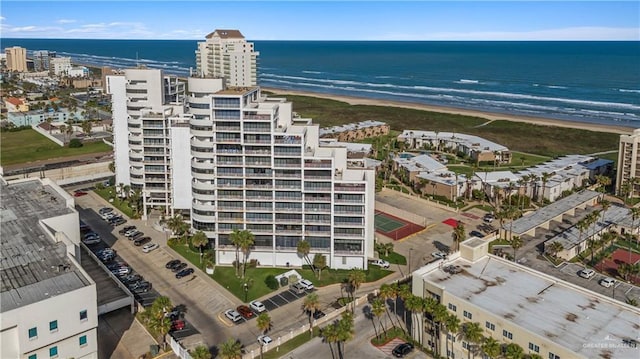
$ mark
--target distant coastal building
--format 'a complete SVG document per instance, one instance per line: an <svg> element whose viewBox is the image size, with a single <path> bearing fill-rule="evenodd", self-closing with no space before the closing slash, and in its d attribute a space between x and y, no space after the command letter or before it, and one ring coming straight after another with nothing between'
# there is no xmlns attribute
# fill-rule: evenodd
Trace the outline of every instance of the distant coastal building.
<svg viewBox="0 0 640 359"><path fill-rule="evenodd" d="M619 142L618 162L617 166L616 193L630 197L640 195L640 129L635 129L631 135L621 135Z"/></svg>
<svg viewBox="0 0 640 359"><path fill-rule="evenodd" d="M496 340L499 350L513 343L520 347L520 353L535 354L542 358L558 359L591 358L638 358L638 326L640 319L640 309L521 265L487 253L490 242L473 237L460 244L460 253L455 253L445 260L437 260L413 272L412 277L412 294L421 298L431 298L447 308L447 314L455 316L460 322L460 329L471 323L477 323L481 329L479 335ZM465 358L478 350L480 343L472 342L432 320L422 311L416 311L411 331L413 339L427 348L437 351L438 356L453 358Z"/></svg>
<svg viewBox="0 0 640 359"><path fill-rule="evenodd" d="M62 76L66 74L66 73L73 68L70 57L57 57L50 60L51 71L54 75L58 76Z"/></svg>
<svg viewBox="0 0 640 359"><path fill-rule="evenodd" d="M488 162L511 163L511 153L507 147L493 142L477 136L450 132L425 131L411 130L406 130L398 136L398 140L404 142L409 149L433 149L450 152L461 153L470 158L475 162Z"/></svg>
<svg viewBox="0 0 640 359"><path fill-rule="evenodd" d="M34 71L50 71L50 63L51 59L56 57L56 51L40 50L35 50L32 54L34 65Z"/></svg>
<svg viewBox="0 0 640 359"><path fill-rule="evenodd" d="M367 138L389 134L390 126L384 122L368 120L357 123L353 123L325 128L320 128L320 138L334 138L339 141L346 142L361 140Z"/></svg>
<svg viewBox="0 0 640 359"><path fill-rule="evenodd" d="M11 71L20 72L27 72L27 66L26 49L18 46L13 47L7 48L5 49L7 70Z"/></svg>
<svg viewBox="0 0 640 359"><path fill-rule="evenodd" d="M259 53L254 50L254 44L246 41L240 31L236 30L222 30L218 29L206 36L206 41L198 43L198 48L196 51L196 77L215 78L223 78L225 86L230 87L248 87L257 85L257 58Z"/></svg>
<svg viewBox="0 0 640 359"><path fill-rule="evenodd" d="M29 111L29 106L26 100L27 99L22 99L14 97L10 97L5 100L5 105L9 113L18 112L25 112Z"/></svg>
<svg viewBox="0 0 640 359"><path fill-rule="evenodd" d="M0 190L2 206L0 251L2 255L0 304L2 320L0 324L1 341L0 358L97 358L98 344L97 334L98 320L98 303L96 283L80 265L81 259L79 216L71 196L49 179L30 179L5 182L4 178L0 178Z"/></svg>
<svg viewBox="0 0 640 359"><path fill-rule="evenodd" d="M465 175L456 173L448 170L445 164L437 160L428 154L424 154L416 156L410 153L401 153L393 159L394 165L394 169L399 176L411 184L413 188L419 191L425 195L438 196L442 196L449 200L454 201L465 194L470 186Z"/></svg>

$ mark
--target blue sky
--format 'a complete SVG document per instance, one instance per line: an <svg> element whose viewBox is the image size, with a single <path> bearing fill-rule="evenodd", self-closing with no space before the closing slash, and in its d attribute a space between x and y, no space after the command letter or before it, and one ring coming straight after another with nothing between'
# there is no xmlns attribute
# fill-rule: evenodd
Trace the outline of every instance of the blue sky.
<svg viewBox="0 0 640 359"><path fill-rule="evenodd" d="M417 1L401 2L379 1L280 1L139 1L47 1L3 0L0 10L1 38L78 38L101 39L201 39L216 28L239 29L249 40L640 40L640 1L539 1L535 2L515 1Z"/></svg>

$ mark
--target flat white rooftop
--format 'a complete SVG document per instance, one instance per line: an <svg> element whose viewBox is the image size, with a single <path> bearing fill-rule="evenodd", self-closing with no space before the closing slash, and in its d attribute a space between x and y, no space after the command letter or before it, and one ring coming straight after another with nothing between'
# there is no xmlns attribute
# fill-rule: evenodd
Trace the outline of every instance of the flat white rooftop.
<svg viewBox="0 0 640 359"><path fill-rule="evenodd" d="M609 299L599 294L589 291L491 255L487 255L474 263L460 258L451 263L462 266L463 271L457 274L449 274L438 267L423 274L418 270L414 275L420 275L422 279L444 289L447 293L464 300L492 314L503 318L536 335L554 342L580 355L591 358L638 358L640 353L639 349L630 348L622 342L626 339L637 339L640 332L640 310Z"/></svg>

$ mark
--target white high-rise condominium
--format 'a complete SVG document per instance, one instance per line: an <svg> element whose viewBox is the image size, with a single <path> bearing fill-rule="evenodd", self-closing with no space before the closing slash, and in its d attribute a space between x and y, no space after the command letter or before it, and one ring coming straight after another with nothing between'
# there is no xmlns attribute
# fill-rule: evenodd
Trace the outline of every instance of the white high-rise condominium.
<svg viewBox="0 0 640 359"><path fill-rule="evenodd" d="M229 240L233 230L248 230L255 236L255 243L248 255L248 260L256 259L261 265L280 266L301 266L318 254L325 256L327 264L333 268L367 268L367 259L373 257L375 171L364 167L364 160L347 160L347 148L341 144L319 143L319 126L309 120L294 117L291 103L281 98L266 98L256 86L225 86L225 79L209 77L191 77L187 79L189 94L183 97L184 84L163 76L161 70L131 69L118 76L107 76L107 87L112 96L113 105L116 183L140 190L144 200L144 217L150 207L162 207L165 215L189 212L193 230L203 230L216 248L217 263L230 264L235 260L236 250ZM303 258L297 254L297 243L304 240L311 246L310 258Z"/></svg>
<svg viewBox="0 0 640 359"><path fill-rule="evenodd" d="M617 169L616 192L622 195L631 197L640 195L640 129L635 129L632 134L620 136Z"/></svg>
<svg viewBox="0 0 640 359"><path fill-rule="evenodd" d="M243 35L237 30L217 30L207 35L205 42L199 42L196 52L196 57L197 71L196 76L210 78L223 78L227 87L244 87L257 85L257 56L260 54L254 50L254 44L246 41Z"/></svg>

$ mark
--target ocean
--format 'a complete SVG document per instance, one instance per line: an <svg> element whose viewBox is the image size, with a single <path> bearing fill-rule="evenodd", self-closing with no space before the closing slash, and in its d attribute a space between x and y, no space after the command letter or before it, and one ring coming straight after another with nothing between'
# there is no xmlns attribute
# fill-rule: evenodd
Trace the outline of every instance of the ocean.
<svg viewBox="0 0 640 359"><path fill-rule="evenodd" d="M418 103L509 114L523 115L629 127L640 127L640 42L429 42L355 41L254 41L256 50L260 52L258 63L259 85L266 87ZM196 40L92 40L50 39L2 39L2 47L21 46L31 50L56 50L59 56L71 56L74 62L123 68L143 64L150 68L160 68L171 74L187 76L191 67L195 71Z"/></svg>

